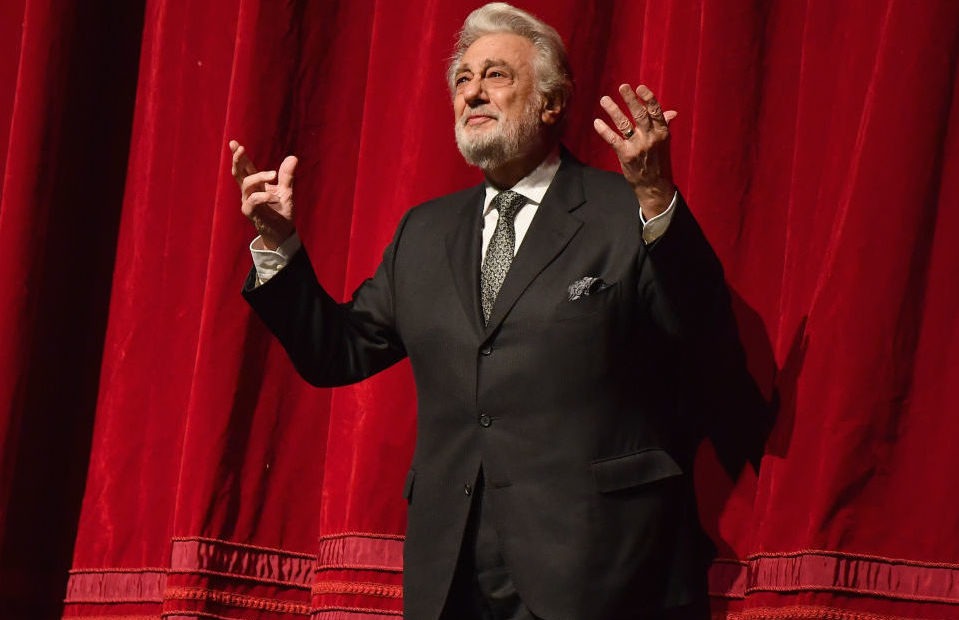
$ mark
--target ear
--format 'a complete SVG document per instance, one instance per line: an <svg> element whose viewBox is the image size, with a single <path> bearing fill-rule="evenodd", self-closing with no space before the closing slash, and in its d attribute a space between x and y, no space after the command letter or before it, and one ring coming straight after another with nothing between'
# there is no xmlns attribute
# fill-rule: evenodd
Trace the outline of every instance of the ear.
<svg viewBox="0 0 959 620"><path fill-rule="evenodd" d="M544 101L543 108L541 112L541 120L545 125L550 126L556 125L562 118L564 110L564 103L561 97L555 94L550 96L544 97Z"/></svg>

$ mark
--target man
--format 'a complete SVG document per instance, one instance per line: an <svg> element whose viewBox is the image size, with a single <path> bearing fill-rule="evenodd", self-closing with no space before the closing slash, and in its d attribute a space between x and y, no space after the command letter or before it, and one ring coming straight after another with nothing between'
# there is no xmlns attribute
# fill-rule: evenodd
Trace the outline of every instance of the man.
<svg viewBox="0 0 959 620"><path fill-rule="evenodd" d="M292 188L296 159L288 156L277 171L258 172L238 143L231 141L234 174L242 188L242 210L261 234L252 245L256 265L243 294L282 342L299 373L314 385L333 386L359 381L409 356L418 393L417 445L405 488L410 513L403 561L406 619L539 618L558 620L706 617L705 572L712 548L699 528L691 480L692 460L705 428L713 428L700 406L732 377L724 368L743 364L720 266L671 181L668 148L670 119L647 87L620 86L626 112L608 96L600 102L615 128L597 118L594 128L620 157L622 176L585 167L560 148L560 129L572 88L563 42L553 28L506 4L493 3L476 10L466 19L449 73L457 143L466 161L482 169L487 183L419 205L404 216L378 270L345 305L334 302L318 284L294 230Z"/></svg>

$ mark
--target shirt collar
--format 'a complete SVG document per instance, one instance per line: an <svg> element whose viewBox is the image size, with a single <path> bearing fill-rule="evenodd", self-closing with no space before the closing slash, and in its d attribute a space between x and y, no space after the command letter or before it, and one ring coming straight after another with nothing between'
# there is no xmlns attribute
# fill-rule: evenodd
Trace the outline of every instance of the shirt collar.
<svg viewBox="0 0 959 620"><path fill-rule="evenodd" d="M560 166L561 161L558 149L551 152L537 168L514 185L511 190L520 194L526 198L528 203L539 205ZM500 190L494 187L487 182L483 213L484 217L489 213L491 203L494 197L499 194Z"/></svg>

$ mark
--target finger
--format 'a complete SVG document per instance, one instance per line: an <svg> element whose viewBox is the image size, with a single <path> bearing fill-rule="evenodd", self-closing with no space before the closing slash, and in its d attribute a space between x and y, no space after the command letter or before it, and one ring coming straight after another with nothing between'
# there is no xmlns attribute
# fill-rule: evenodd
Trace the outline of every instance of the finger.
<svg viewBox="0 0 959 620"><path fill-rule="evenodd" d="M664 113L664 117L667 124L672 121L672 120L678 116L678 112L674 110L669 110L665 112Z"/></svg>
<svg viewBox="0 0 959 620"><path fill-rule="evenodd" d="M623 98L631 114L637 128L642 131L647 131L651 128L651 123L647 109L639 99L637 99L636 95L629 84L622 84L619 88L619 92Z"/></svg>
<svg viewBox="0 0 959 620"><path fill-rule="evenodd" d="M292 190L292 186L294 177L294 173L298 160L295 156L290 155L285 158L284 159L279 168L278 179L278 186L286 190Z"/></svg>
<svg viewBox="0 0 959 620"><path fill-rule="evenodd" d="M255 166L246 154L245 147L234 140L230 142L230 146L232 153L232 163L231 172L238 184L242 184L242 179L258 171Z"/></svg>
<svg viewBox="0 0 959 620"><path fill-rule="evenodd" d="M621 135L621 134L613 130L607 123L597 117L593 123L594 128L599 135L609 144L613 147L615 151L619 154L621 149L625 146L625 141Z"/></svg>
<svg viewBox="0 0 959 620"><path fill-rule="evenodd" d="M633 124L616 103L608 96L603 96L600 101L601 106L609 116L613 123L619 131L619 133L624 135L629 133L633 128Z"/></svg>
<svg viewBox="0 0 959 620"><path fill-rule="evenodd" d="M252 190L259 188L268 181L274 180L277 172L270 170L272 171L264 171L252 174L244 177L241 182L242 195L247 199Z"/></svg>
<svg viewBox="0 0 959 620"><path fill-rule="evenodd" d="M636 90L636 94L641 98L645 105L645 108L653 124L660 127L666 127L666 121L661 106L650 89L644 85L639 85Z"/></svg>
<svg viewBox="0 0 959 620"><path fill-rule="evenodd" d="M239 164L238 164L242 149L238 142L234 141L230 141L229 145L232 154L231 163L231 174L237 179L238 183L241 182L242 178L238 177L239 173Z"/></svg>
<svg viewBox="0 0 959 620"><path fill-rule="evenodd" d="M256 169L246 156L242 146L238 146L233 153L233 162L230 168L230 174L232 174L238 185L243 186L243 178L256 172Z"/></svg>
<svg viewBox="0 0 959 620"><path fill-rule="evenodd" d="M276 202L276 196L269 192L263 191L258 191L250 194L243 202L241 206L241 212L248 217L255 213L261 205L267 204L272 202Z"/></svg>

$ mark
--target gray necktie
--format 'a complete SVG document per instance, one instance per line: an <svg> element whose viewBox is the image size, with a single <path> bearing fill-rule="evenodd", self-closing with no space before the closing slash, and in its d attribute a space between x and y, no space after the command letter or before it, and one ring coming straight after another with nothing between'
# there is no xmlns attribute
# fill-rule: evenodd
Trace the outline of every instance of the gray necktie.
<svg viewBox="0 0 959 620"><path fill-rule="evenodd" d="M481 299L484 322L488 322L498 293L504 281L514 256L515 238L514 220L518 211L526 202L526 198L508 189L494 197L491 207L499 211L497 224L489 243L481 271Z"/></svg>

